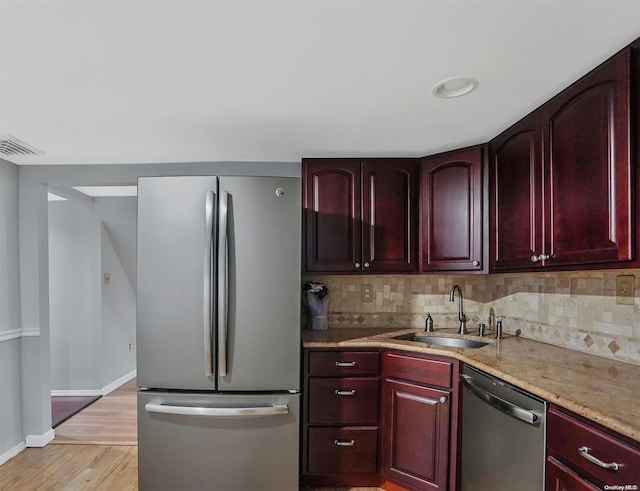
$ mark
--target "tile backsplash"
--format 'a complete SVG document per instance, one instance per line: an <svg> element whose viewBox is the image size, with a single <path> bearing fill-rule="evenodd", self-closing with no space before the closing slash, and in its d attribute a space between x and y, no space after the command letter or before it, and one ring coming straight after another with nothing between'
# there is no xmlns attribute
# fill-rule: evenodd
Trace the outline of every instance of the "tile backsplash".
<svg viewBox="0 0 640 491"><path fill-rule="evenodd" d="M461 286L464 296L464 309L469 319L467 323L470 332L474 332L479 322L486 323L491 307L497 316L503 316L505 332L617 360L640 364L640 269L622 270L474 275L313 275L303 277L303 281L320 281L328 285L330 293L329 328L354 327L424 327L426 314L431 312L436 330L443 327L457 327L458 300L449 303L449 291L455 283ZM619 305L616 300L616 278L621 275L634 276L635 296L633 305ZM366 290L371 292L367 302Z"/></svg>

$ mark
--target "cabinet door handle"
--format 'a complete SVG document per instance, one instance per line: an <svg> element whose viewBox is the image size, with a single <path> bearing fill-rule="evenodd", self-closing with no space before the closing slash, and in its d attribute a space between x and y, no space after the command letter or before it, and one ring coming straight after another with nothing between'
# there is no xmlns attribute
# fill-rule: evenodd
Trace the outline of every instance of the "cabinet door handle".
<svg viewBox="0 0 640 491"><path fill-rule="evenodd" d="M474 260L472 263L473 266L479 266L480 263L478 262L480 261Z"/></svg>
<svg viewBox="0 0 640 491"><path fill-rule="evenodd" d="M446 396L442 396L439 398L439 402L443 404L447 402L447 400L448 400Z"/></svg>
<svg viewBox="0 0 640 491"><path fill-rule="evenodd" d="M551 257L547 254L541 253L543 254L541 254L537 256L535 255L531 256L531 261L534 263L536 263L540 261L544 261L549 259Z"/></svg>
<svg viewBox="0 0 640 491"><path fill-rule="evenodd" d="M365 262L364 265L365 268L369 268L370 267L370 263L369 262Z"/></svg>
<svg viewBox="0 0 640 491"><path fill-rule="evenodd" d="M346 447L350 447L355 445L355 440L345 441L334 440L334 444L337 446Z"/></svg>
<svg viewBox="0 0 640 491"><path fill-rule="evenodd" d="M342 362L336 361L335 364L338 367L355 367L357 366L356 362Z"/></svg>
<svg viewBox="0 0 640 491"><path fill-rule="evenodd" d="M354 265L354 266L356 269L360 269L361 266L359 262L356 262Z"/></svg>
<svg viewBox="0 0 640 491"><path fill-rule="evenodd" d="M583 446L578 449L580 456L592 463L602 468L615 471L619 470L619 464L615 462L606 463L594 456L589 453L590 448Z"/></svg>
<svg viewBox="0 0 640 491"><path fill-rule="evenodd" d="M337 390L337 389L334 391L335 395L342 396L355 396L356 392L354 389L348 390Z"/></svg>

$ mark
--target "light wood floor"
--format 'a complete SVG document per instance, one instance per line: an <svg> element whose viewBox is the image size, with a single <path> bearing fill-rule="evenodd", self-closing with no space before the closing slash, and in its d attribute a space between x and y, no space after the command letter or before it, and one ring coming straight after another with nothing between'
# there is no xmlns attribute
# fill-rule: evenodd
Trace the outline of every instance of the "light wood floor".
<svg viewBox="0 0 640 491"><path fill-rule="evenodd" d="M119 491L137 490L137 446L73 445L48 445L42 448L28 448L0 467L0 490L7 491L55 490L66 491L86 490Z"/></svg>
<svg viewBox="0 0 640 491"><path fill-rule="evenodd" d="M0 491L59 490L64 491L89 490L118 491L137 490L137 432L136 409L136 380L133 379L70 418L55 429L55 439L44 448L28 448L0 467Z"/></svg>

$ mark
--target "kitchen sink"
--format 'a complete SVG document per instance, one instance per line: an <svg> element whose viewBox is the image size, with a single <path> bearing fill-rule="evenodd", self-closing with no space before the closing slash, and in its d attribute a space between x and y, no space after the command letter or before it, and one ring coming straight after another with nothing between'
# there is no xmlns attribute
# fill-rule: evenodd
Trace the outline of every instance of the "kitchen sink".
<svg viewBox="0 0 640 491"><path fill-rule="evenodd" d="M479 348L487 345L488 343L470 339L449 337L426 335L418 333L411 333L393 337L393 339L410 341L415 342L461 348Z"/></svg>

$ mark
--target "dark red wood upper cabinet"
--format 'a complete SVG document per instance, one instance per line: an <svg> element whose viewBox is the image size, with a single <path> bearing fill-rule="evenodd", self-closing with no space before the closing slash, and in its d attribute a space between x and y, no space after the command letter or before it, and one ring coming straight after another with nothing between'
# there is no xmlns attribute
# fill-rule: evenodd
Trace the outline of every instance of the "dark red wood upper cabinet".
<svg viewBox="0 0 640 491"><path fill-rule="evenodd" d="M305 212L304 231L305 269L309 272L406 272L417 271L417 218L418 168L416 159L385 159L364 161L349 159L303 159L303 197Z"/></svg>
<svg viewBox="0 0 640 491"><path fill-rule="evenodd" d="M631 132L629 72L630 68L630 49L618 54L543 106L544 167L547 185L545 189L545 220L547 230L544 253L549 255L548 265L612 262L633 259L631 239L632 197Z"/></svg>
<svg viewBox="0 0 640 491"><path fill-rule="evenodd" d="M624 261L634 260L635 216L633 193L635 187L631 139L631 101L630 86L631 50L626 48L499 136L491 142L491 271L533 269L543 267L573 269L582 266L595 265L624 266Z"/></svg>
<svg viewBox="0 0 640 491"><path fill-rule="evenodd" d="M417 221L418 171L417 160L402 160L362 161L362 208L363 226L362 230L363 270L375 272L407 272L416 271L418 263L417 250Z"/></svg>
<svg viewBox="0 0 640 491"><path fill-rule="evenodd" d="M303 163L303 172L304 230L306 270L312 272L344 272L360 270L355 266L361 264L361 189L360 162L352 160L322 159L305 159Z"/></svg>
<svg viewBox="0 0 640 491"><path fill-rule="evenodd" d="M421 208L422 212L421 225L421 271L481 271L483 267L483 158L484 146L477 146L421 159Z"/></svg>
<svg viewBox="0 0 640 491"><path fill-rule="evenodd" d="M492 269L501 270L529 268L537 264L541 266L543 262L533 263L531 258L542 253L543 245L542 210L542 165L541 124L539 112L534 112L504 132L490 143L490 166L491 182L490 187L491 205L490 218L491 226L490 253Z"/></svg>

